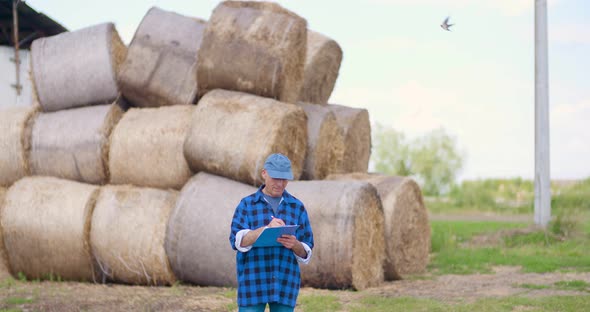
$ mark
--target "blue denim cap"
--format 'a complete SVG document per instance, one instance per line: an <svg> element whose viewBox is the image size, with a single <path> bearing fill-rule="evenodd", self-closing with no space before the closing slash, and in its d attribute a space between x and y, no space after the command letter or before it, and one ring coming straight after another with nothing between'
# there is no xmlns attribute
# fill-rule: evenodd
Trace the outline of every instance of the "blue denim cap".
<svg viewBox="0 0 590 312"><path fill-rule="evenodd" d="M291 167L291 162L288 157L282 154L276 153L268 156L265 162L264 166L269 176L275 179L280 179L293 180L293 175Z"/></svg>

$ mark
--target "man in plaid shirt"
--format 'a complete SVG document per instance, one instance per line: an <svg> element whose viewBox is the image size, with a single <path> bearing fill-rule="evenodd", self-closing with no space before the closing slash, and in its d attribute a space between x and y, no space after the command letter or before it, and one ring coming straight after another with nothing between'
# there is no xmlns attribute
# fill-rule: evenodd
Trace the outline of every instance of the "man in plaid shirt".
<svg viewBox="0 0 590 312"><path fill-rule="evenodd" d="M290 160L282 154L271 154L265 162L262 174L265 183L253 194L242 199L235 211L231 225L230 244L234 250L238 251L236 257L238 288L238 304L240 312L255 311L263 311L268 303L271 312L293 311L295 306L300 286L300 276L299 263L307 264L311 258L314 241L311 227L307 213L301 201L289 194L285 189L289 180L293 179ZM284 235L276 240L283 246L273 247L256 247L252 246L264 229L268 227L276 227L285 225L299 225L294 235Z"/></svg>

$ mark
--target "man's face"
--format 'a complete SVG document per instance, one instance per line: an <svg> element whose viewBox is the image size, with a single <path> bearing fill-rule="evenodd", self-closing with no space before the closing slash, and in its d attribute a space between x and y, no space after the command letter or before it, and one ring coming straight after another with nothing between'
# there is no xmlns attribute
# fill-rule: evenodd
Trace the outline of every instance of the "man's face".
<svg viewBox="0 0 590 312"><path fill-rule="evenodd" d="M264 180L265 186L263 190L264 193L271 196L272 197L281 197L288 183L288 180L284 179L275 179L271 177L270 176L267 172L266 169L262 169L262 176Z"/></svg>

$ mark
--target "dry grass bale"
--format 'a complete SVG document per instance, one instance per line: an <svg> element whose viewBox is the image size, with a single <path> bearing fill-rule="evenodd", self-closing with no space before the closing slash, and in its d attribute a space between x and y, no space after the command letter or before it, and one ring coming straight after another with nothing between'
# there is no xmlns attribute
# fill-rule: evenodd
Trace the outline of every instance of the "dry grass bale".
<svg viewBox="0 0 590 312"><path fill-rule="evenodd" d="M72 32L68 32L49 37L40 38L34 41L31 48L31 67L33 84L42 109L47 112L88 105L111 103L118 96L118 88L116 82L116 74L120 65L125 57L127 48L120 38L112 23L103 23Z"/></svg>
<svg viewBox="0 0 590 312"><path fill-rule="evenodd" d="M190 126L191 116L194 106L184 105L155 108L132 108L124 114L122 118L113 131L111 138L109 158L110 183L117 184L133 184L139 186L180 189L192 175L183 154L183 145Z"/></svg>
<svg viewBox="0 0 590 312"><path fill-rule="evenodd" d="M419 185L412 178L362 173L340 175L330 175L325 179L334 180L361 180L371 183L377 190L382 201L385 219L386 258L384 265L385 276L386 280L393 280L400 279L406 274L424 272L428 263L431 241L431 232L427 212Z"/></svg>
<svg viewBox="0 0 590 312"><path fill-rule="evenodd" d="M299 97L299 101L320 104L327 104L335 85L338 76L343 54L342 50L336 41L321 34L314 31L308 30L307 37L307 49L304 73L303 84Z"/></svg>
<svg viewBox="0 0 590 312"><path fill-rule="evenodd" d="M127 185L118 186L108 185L101 188L100 194L97 200L92 219L90 238L93 253L100 269L106 278L112 281L143 285L172 285L176 279L170 267L164 248L164 243L167 223L178 194L174 191L168 191L149 188L140 188Z"/></svg>
<svg viewBox="0 0 590 312"><path fill-rule="evenodd" d="M383 213L381 203L375 188L368 183L359 181L295 181L288 184L288 191L303 202L309 215L314 235L315 244L312 258L309 264L302 266L302 281L305 286L327 288L347 288L352 287L358 290L377 285L383 281L383 263L385 255L383 228Z"/></svg>
<svg viewBox="0 0 590 312"><path fill-rule="evenodd" d="M2 230L1 221L0 223L0 281L5 279L11 277L10 268L5 248ZM6 189L0 186L0 217L1 215L4 199L6 193Z"/></svg>
<svg viewBox="0 0 590 312"><path fill-rule="evenodd" d="M189 17L152 7L143 18L128 48L128 53L119 73L118 80L122 94L136 106L147 107L194 103L197 92L196 70L197 52L201 43L202 35L206 24L204 20Z"/></svg>
<svg viewBox="0 0 590 312"><path fill-rule="evenodd" d="M307 118L303 109L295 105L283 103L270 99L239 92L220 90L214 90L201 99L193 112L192 123L184 145L184 155L194 172L205 171L250 184L262 184L261 172L265 160L270 153L280 152L291 159L294 178L298 179L301 175L307 144Z"/></svg>
<svg viewBox="0 0 590 312"><path fill-rule="evenodd" d="M181 280L204 286L237 286L236 275L236 252L232 250L229 244L230 225L235 209L242 198L257 191L254 187L221 177L201 172L194 176L183 188L169 220L166 238L166 250L172 267L177 277Z"/></svg>
<svg viewBox="0 0 590 312"><path fill-rule="evenodd" d="M344 151L345 150L343 133L336 120L334 113L329 110L326 106L303 103L298 104L305 110L308 120L307 126L308 132L307 151L302 176L301 178L307 180L321 180L326 176L333 173L337 173L342 171Z"/></svg>
<svg viewBox="0 0 590 312"><path fill-rule="evenodd" d="M119 120L123 114L123 106L118 102L108 105L101 105L76 108L54 112L38 114L33 123L30 163L32 174L52 176L83 182L95 184L102 184L108 182L108 163L109 137L113 127Z"/></svg>
<svg viewBox="0 0 590 312"><path fill-rule="evenodd" d="M9 186L22 177L30 174L30 170L28 160L30 148L31 131L32 127L31 123L37 111L35 108L19 107L20 108L0 109L0 186Z"/></svg>
<svg viewBox="0 0 590 312"><path fill-rule="evenodd" d="M343 165L341 172L345 173L358 172L367 172L371 149L371 129L368 111L366 109L354 108L340 105L328 104L329 109L335 113L338 123L343 131L344 135L345 147Z"/></svg>
<svg viewBox="0 0 590 312"><path fill-rule="evenodd" d="M58 277L66 280L93 281L100 279L92 259L89 242L90 222L96 198L99 190L97 186L49 177L25 177L11 186L7 192L1 216L1 224L7 253L12 272L22 272L28 279L49 278L54 278Z"/></svg>
<svg viewBox="0 0 590 312"><path fill-rule="evenodd" d="M306 20L272 2L239 1L224 1L214 9L204 33L197 63L197 76L199 96L203 96L206 92L218 88L246 92L290 103L296 103L302 86L307 40L307 24Z"/></svg>

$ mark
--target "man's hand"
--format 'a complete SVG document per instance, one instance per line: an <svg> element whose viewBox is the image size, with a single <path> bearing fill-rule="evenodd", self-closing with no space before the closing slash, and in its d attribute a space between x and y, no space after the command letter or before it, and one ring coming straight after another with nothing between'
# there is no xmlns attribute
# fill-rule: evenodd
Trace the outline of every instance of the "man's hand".
<svg viewBox="0 0 590 312"><path fill-rule="evenodd" d="M307 253L304 248L302 244L297 239L294 235L283 235L277 239L278 242L282 244L285 248L291 249L298 256L302 258L306 258L307 257Z"/></svg>
<svg viewBox="0 0 590 312"><path fill-rule="evenodd" d="M259 229L253 230L249 232L242 238L241 247L246 247L252 245L257 239L264 229L266 227L260 227ZM271 222L266 226L269 227L273 227L284 226L285 224L283 220L278 218L272 217L272 218Z"/></svg>
<svg viewBox="0 0 590 312"><path fill-rule="evenodd" d="M271 221L268 225L268 227L272 227L285 226L285 224L283 220L279 218L276 218L273 216Z"/></svg>

